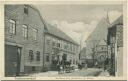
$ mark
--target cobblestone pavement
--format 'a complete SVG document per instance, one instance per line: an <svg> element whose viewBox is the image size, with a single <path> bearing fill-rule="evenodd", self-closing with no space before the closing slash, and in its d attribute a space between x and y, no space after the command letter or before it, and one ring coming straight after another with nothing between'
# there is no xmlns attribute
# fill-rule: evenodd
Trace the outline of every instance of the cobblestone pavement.
<svg viewBox="0 0 128 81"><path fill-rule="evenodd" d="M75 70L75 71L71 73L66 73L60 74L59 75L57 71L52 71L37 73L28 75L28 76L32 76L35 77L33 76L38 77L59 77L57 76L62 77L81 77L94 76L98 76L102 71L102 69L92 68L87 68L89 69Z"/></svg>
<svg viewBox="0 0 128 81"><path fill-rule="evenodd" d="M106 71L102 71L99 75L99 77L109 77L110 76L108 72Z"/></svg>

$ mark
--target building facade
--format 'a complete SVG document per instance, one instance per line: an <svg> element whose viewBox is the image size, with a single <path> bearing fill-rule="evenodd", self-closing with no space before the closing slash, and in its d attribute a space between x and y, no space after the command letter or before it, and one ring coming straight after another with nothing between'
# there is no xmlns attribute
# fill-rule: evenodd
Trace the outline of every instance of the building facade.
<svg viewBox="0 0 128 81"><path fill-rule="evenodd" d="M86 55L86 47L83 47L80 51L79 55L80 63L85 63L86 56L83 55Z"/></svg>
<svg viewBox="0 0 128 81"><path fill-rule="evenodd" d="M121 15L118 19L117 17L117 21L116 19L112 24L111 23L108 29L108 37L107 35L108 44L110 47L111 53L110 51L111 57L111 63L110 74L116 76L123 76L123 15Z"/></svg>
<svg viewBox="0 0 128 81"><path fill-rule="evenodd" d="M92 32L86 40L85 42L86 44L86 54L84 55L82 55L82 57L85 56L88 62L88 59L90 63L88 64L92 65L89 67L93 67L95 63L93 62L96 62L95 59L96 61L95 56L97 51L97 47L101 40L107 40L107 36L108 30L107 29L108 23L106 18L102 18L98 24L97 25L93 32Z"/></svg>
<svg viewBox="0 0 128 81"><path fill-rule="evenodd" d="M97 46L96 48L96 52L95 56L96 62L95 64L96 66L104 68L104 64L106 59L109 57L108 52L107 40L105 43L105 40L101 40Z"/></svg>
<svg viewBox="0 0 128 81"><path fill-rule="evenodd" d="M62 61L67 61L71 63L71 66L75 66L76 67L78 63L79 59L78 55L79 49L79 45L73 40L63 32L56 27L49 25L51 24L46 23L45 39L44 60L44 67L47 68L49 69L47 70L57 70L57 64Z"/></svg>
<svg viewBox="0 0 128 81"><path fill-rule="evenodd" d="M5 76L15 76L20 74L18 73L26 73L30 72L41 71L43 64L43 45L44 37L43 37L44 25L42 22L42 20L39 11L35 8L29 5L5 5Z"/></svg>

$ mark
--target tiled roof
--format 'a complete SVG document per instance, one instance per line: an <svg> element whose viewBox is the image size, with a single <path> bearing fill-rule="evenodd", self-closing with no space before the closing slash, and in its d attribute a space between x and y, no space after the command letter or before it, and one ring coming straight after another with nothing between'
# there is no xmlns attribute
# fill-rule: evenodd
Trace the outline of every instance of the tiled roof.
<svg viewBox="0 0 128 81"><path fill-rule="evenodd" d="M46 30L45 33L48 33L55 36L67 41L77 45L80 45L76 42L62 31L56 27L53 26L46 22L45 21L41 15L38 9L32 5L29 7L31 7L37 10L39 14L39 16L40 16L43 23L46 27L43 28Z"/></svg>
<svg viewBox="0 0 128 81"><path fill-rule="evenodd" d="M117 18L114 22L110 24L109 28L110 28L118 24L123 24L123 15L121 15L121 16Z"/></svg>
<svg viewBox="0 0 128 81"><path fill-rule="evenodd" d="M48 33L55 36L59 38L67 41L72 43L76 45L78 45L78 43L77 43L71 38L62 31L56 27L49 24L50 23L45 23L46 28L44 29L46 30L45 33Z"/></svg>

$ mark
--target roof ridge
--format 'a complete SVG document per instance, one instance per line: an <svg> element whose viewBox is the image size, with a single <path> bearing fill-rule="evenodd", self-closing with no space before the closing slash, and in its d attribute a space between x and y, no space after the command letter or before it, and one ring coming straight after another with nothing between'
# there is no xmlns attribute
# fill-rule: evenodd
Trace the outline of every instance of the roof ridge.
<svg viewBox="0 0 128 81"><path fill-rule="evenodd" d="M69 36L66 33L61 30L58 27L56 27L47 22L46 22L45 23L47 26L46 27L48 28L48 33L52 34L67 41L72 42L73 44L77 44L78 45L78 43ZM56 31L50 31L49 28L53 28L53 29L56 29ZM63 34L64 37L61 36L59 36ZM60 35L57 34L58 32ZM48 27L49 24L50 26ZM56 32L56 35L55 32ZM50 26L52 26L50 27Z"/></svg>

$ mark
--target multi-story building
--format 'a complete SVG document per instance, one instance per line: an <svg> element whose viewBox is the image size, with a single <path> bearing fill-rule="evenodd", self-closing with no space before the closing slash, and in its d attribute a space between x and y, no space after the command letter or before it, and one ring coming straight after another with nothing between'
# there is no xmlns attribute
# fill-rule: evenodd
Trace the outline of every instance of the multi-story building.
<svg viewBox="0 0 128 81"><path fill-rule="evenodd" d="M86 41L86 54L80 56L82 57L86 57L86 59L89 63L88 64L89 67L91 67L96 63L93 63L97 61L95 61L95 57L96 49L98 45L101 40L107 40L107 29L108 23L106 18L102 18L100 22L99 22L94 30L89 36L86 40L85 43Z"/></svg>
<svg viewBox="0 0 128 81"><path fill-rule="evenodd" d="M110 47L111 53L110 51L111 57L111 63L110 74L116 76L123 76L123 15L121 15L118 19L117 17L117 21L116 19L112 24L109 25L108 32L107 41L108 39L108 44Z"/></svg>
<svg viewBox="0 0 128 81"><path fill-rule="evenodd" d="M96 61L95 65L97 65L101 67L104 67L105 60L109 57L108 52L108 50L107 41L103 40L101 40L97 46L96 48L95 57Z"/></svg>
<svg viewBox="0 0 128 81"><path fill-rule="evenodd" d="M42 69L43 63L43 46L44 36L43 38L44 25L42 21L42 18L38 10L35 8L29 5L5 5L5 76L10 76L19 75L20 72L28 72L39 71Z"/></svg>
<svg viewBox="0 0 128 81"><path fill-rule="evenodd" d="M44 67L47 68L49 69L47 70L56 70L57 68L57 63L63 60L68 61L70 62L72 66L76 66L78 62L79 58L78 54L79 50L79 46L76 42L63 32L59 29L58 28L51 25L47 23L45 23L46 28L45 29L45 35L44 33L45 37L44 35L45 39L45 43L44 47L45 45L44 58Z"/></svg>
<svg viewBox="0 0 128 81"><path fill-rule="evenodd" d="M83 57L81 56L86 54L86 47L84 47L80 50L79 57L80 61L83 62L85 61L86 57L86 56Z"/></svg>

